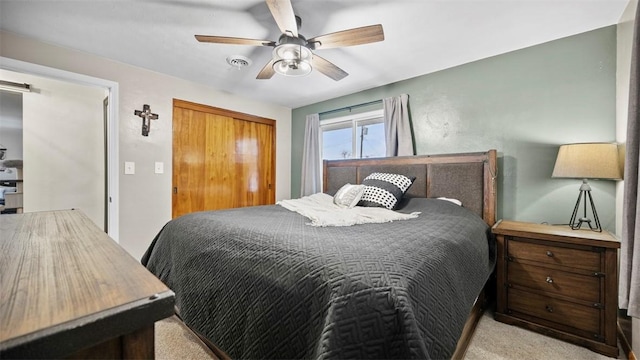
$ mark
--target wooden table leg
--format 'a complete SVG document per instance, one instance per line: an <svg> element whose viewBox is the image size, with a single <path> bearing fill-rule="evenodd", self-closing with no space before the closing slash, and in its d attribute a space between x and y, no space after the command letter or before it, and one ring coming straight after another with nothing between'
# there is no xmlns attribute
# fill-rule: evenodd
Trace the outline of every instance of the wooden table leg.
<svg viewBox="0 0 640 360"><path fill-rule="evenodd" d="M122 351L123 359L155 359L154 346L155 342L154 335L154 325L152 325L122 336Z"/></svg>

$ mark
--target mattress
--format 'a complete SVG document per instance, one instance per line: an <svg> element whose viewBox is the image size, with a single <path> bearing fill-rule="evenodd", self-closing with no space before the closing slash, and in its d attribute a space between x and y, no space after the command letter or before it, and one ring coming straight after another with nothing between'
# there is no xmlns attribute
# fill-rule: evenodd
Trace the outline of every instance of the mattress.
<svg viewBox="0 0 640 360"><path fill-rule="evenodd" d="M400 212L421 212L418 218L381 224L368 224L345 227L313 227L305 217L275 205L193 213L169 221L155 238L141 262L176 293L176 304L186 324L215 344L233 358L323 358L422 358L443 359L452 355L474 301L492 272L495 262L494 244L488 225L474 213L448 201L420 198L406 200Z"/></svg>

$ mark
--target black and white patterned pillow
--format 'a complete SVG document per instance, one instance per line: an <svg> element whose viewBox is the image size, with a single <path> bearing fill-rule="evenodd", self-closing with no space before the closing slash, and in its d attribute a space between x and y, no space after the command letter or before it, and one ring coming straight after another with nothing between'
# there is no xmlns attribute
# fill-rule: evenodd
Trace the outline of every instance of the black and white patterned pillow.
<svg viewBox="0 0 640 360"><path fill-rule="evenodd" d="M405 192L409 189L416 177L408 177L404 175L385 173L380 173L376 172L371 174L364 179L362 184L365 185L364 192L357 206L374 207L384 207L391 210L396 209Z"/></svg>

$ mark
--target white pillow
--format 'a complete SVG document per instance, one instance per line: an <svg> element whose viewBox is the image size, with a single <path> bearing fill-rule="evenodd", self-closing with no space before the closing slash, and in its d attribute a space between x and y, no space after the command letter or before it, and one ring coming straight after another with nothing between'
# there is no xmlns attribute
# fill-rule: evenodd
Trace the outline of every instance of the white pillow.
<svg viewBox="0 0 640 360"><path fill-rule="evenodd" d="M364 192L365 185L358 185L346 184L338 190L334 196L333 201L336 205L347 208L353 208L360 200Z"/></svg>
<svg viewBox="0 0 640 360"><path fill-rule="evenodd" d="M462 206L462 202L459 200L454 198L440 197L436 198L438 199L448 201L449 201L459 206Z"/></svg>

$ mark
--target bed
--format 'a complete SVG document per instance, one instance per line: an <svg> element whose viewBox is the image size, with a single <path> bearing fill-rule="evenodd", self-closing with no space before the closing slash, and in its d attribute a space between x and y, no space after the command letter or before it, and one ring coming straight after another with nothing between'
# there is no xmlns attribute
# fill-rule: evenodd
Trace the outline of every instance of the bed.
<svg viewBox="0 0 640 360"><path fill-rule="evenodd" d="M482 292L491 276L495 263L495 252L490 230L496 219L496 150L477 153L329 161L324 162L324 193L333 194L346 183L357 184L374 172L401 174L415 178L396 212L405 213L421 212L417 218L378 224L368 224L345 227L311 227L307 218L278 205L271 205L188 214L168 222L155 238L141 262L176 293L176 308L184 322L209 343L223 358L391 358L460 358L478 315ZM439 197L458 199L462 206L455 204Z"/></svg>

